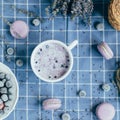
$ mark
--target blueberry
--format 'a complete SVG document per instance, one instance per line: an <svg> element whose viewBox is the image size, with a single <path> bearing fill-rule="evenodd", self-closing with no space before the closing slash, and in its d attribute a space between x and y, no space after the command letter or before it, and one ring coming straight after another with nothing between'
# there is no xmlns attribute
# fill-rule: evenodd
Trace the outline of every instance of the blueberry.
<svg viewBox="0 0 120 120"><path fill-rule="evenodd" d="M102 88L104 91L105 92L109 92L111 88L109 84L104 84L103 83Z"/></svg>
<svg viewBox="0 0 120 120"><path fill-rule="evenodd" d="M64 113L63 115L62 113L62 120L70 120L71 119L69 114L68 113Z"/></svg>
<svg viewBox="0 0 120 120"><path fill-rule="evenodd" d="M14 91L14 90L12 87L8 89L8 91L11 95Z"/></svg>
<svg viewBox="0 0 120 120"><path fill-rule="evenodd" d="M62 67L64 67L63 63L61 66Z"/></svg>
<svg viewBox="0 0 120 120"><path fill-rule="evenodd" d="M1 88L0 89L0 93L2 94L7 93L7 88L5 87Z"/></svg>
<svg viewBox="0 0 120 120"><path fill-rule="evenodd" d="M13 95L9 95L9 100L13 100L14 98L14 96Z"/></svg>
<svg viewBox="0 0 120 120"><path fill-rule="evenodd" d="M4 110L5 113L10 111L10 107L9 106L5 106L3 110Z"/></svg>
<svg viewBox="0 0 120 120"><path fill-rule="evenodd" d="M3 94L2 93L1 98L4 102L8 101L8 96L6 94Z"/></svg>
<svg viewBox="0 0 120 120"><path fill-rule="evenodd" d="M11 75L10 74L6 74L5 78L8 80L12 79L11 78Z"/></svg>
<svg viewBox="0 0 120 120"><path fill-rule="evenodd" d="M5 101L5 106L10 106L11 105L11 101L9 99L6 103Z"/></svg>
<svg viewBox="0 0 120 120"><path fill-rule="evenodd" d="M99 31L103 31L104 29L104 24L103 23L99 23L96 25L96 29Z"/></svg>
<svg viewBox="0 0 120 120"><path fill-rule="evenodd" d="M68 68L68 66L67 66L64 68Z"/></svg>
<svg viewBox="0 0 120 120"><path fill-rule="evenodd" d="M0 87L3 87L4 85L4 84L1 80L0 82Z"/></svg>
<svg viewBox="0 0 120 120"><path fill-rule="evenodd" d="M79 92L79 97L85 97L86 95L86 91L82 90Z"/></svg>
<svg viewBox="0 0 120 120"><path fill-rule="evenodd" d="M55 62L58 63L57 59Z"/></svg>
<svg viewBox="0 0 120 120"><path fill-rule="evenodd" d="M8 56L9 55L13 55L14 53L14 49L12 48L8 48L7 51Z"/></svg>
<svg viewBox="0 0 120 120"><path fill-rule="evenodd" d="M52 76L49 76L49 80L51 77Z"/></svg>
<svg viewBox="0 0 120 120"><path fill-rule="evenodd" d="M69 58L67 61L68 62L70 62Z"/></svg>
<svg viewBox="0 0 120 120"><path fill-rule="evenodd" d="M4 79L2 81L4 85L7 80L5 79Z"/></svg>
<svg viewBox="0 0 120 120"><path fill-rule="evenodd" d="M16 59L16 64L18 67L22 67L23 65L23 60L19 59L17 61Z"/></svg>
<svg viewBox="0 0 120 120"><path fill-rule="evenodd" d="M35 18L35 20L34 18L32 22L34 26L39 26L40 24L40 20L37 18Z"/></svg>
<svg viewBox="0 0 120 120"><path fill-rule="evenodd" d="M54 78L57 78L57 76L54 76Z"/></svg>
<svg viewBox="0 0 120 120"><path fill-rule="evenodd" d="M8 88L12 87L12 81L7 81L6 84L7 89Z"/></svg>
<svg viewBox="0 0 120 120"><path fill-rule="evenodd" d="M0 75L0 79L4 79L5 78L5 74L1 72Z"/></svg>

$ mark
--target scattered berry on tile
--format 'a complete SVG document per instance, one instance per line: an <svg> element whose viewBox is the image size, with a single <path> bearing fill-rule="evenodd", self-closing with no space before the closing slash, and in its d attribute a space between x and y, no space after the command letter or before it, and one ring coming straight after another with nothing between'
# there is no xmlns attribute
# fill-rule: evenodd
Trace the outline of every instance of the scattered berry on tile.
<svg viewBox="0 0 120 120"><path fill-rule="evenodd" d="M69 114L67 113L63 113L62 116L62 120L70 120L71 118Z"/></svg>
<svg viewBox="0 0 120 120"><path fill-rule="evenodd" d="M109 92L111 88L109 84L104 84L103 83L102 88L105 92Z"/></svg>
<svg viewBox="0 0 120 120"><path fill-rule="evenodd" d="M32 22L34 26L39 26L40 24L40 20L36 18L35 19L34 18Z"/></svg>
<svg viewBox="0 0 120 120"><path fill-rule="evenodd" d="M86 97L86 91L82 90L79 92L79 97Z"/></svg>
<svg viewBox="0 0 120 120"><path fill-rule="evenodd" d="M14 53L14 49L12 48L7 48L7 54L9 55L13 55Z"/></svg>
<svg viewBox="0 0 120 120"><path fill-rule="evenodd" d="M96 25L96 29L99 31L103 31L104 29L104 24L103 23L99 23Z"/></svg>
<svg viewBox="0 0 120 120"><path fill-rule="evenodd" d="M23 60L19 59L16 60L16 64L18 67L22 67L23 65Z"/></svg>

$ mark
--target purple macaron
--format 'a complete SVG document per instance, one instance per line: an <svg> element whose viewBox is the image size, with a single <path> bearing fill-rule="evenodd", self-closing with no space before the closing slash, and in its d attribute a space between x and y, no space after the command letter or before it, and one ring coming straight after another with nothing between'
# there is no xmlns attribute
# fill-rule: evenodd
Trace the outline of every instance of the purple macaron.
<svg viewBox="0 0 120 120"><path fill-rule="evenodd" d="M29 32L29 28L27 24L23 21L19 20L16 21L12 24L11 24L10 28L10 32L13 37L17 39L22 39L26 38Z"/></svg>
<svg viewBox="0 0 120 120"><path fill-rule="evenodd" d="M104 58L108 60L113 58L114 55L111 49L108 45L107 43L103 42L101 43L97 46L98 50L102 55Z"/></svg>
<svg viewBox="0 0 120 120"><path fill-rule="evenodd" d="M44 100L42 105L44 110L55 110L60 108L61 106L61 100L59 99L46 99L48 100Z"/></svg>
<svg viewBox="0 0 120 120"><path fill-rule="evenodd" d="M96 109L96 114L99 119L100 120L112 120L114 118L115 114L115 109L113 105L109 103L105 103L107 102L103 103L99 105L98 106Z"/></svg>

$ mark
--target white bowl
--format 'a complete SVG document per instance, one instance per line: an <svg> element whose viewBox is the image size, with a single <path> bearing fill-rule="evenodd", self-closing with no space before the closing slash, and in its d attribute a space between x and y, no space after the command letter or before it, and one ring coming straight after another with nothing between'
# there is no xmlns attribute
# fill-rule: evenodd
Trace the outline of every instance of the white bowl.
<svg viewBox="0 0 120 120"><path fill-rule="evenodd" d="M0 115L0 120L7 118L14 109L18 100L19 93L19 89L18 85L17 80L14 74L10 69L10 68L5 65L2 63L0 63L0 72L2 72L6 74L10 74L12 79L11 78L13 85L14 88L12 89L16 89L14 91L16 92L13 93L15 97L12 101L11 103L10 110L6 113L5 113L2 115Z"/></svg>

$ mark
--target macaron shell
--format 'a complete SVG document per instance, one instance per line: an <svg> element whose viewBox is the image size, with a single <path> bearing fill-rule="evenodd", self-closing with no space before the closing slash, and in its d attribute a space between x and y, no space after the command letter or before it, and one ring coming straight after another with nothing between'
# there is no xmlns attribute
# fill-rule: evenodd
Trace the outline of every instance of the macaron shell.
<svg viewBox="0 0 120 120"><path fill-rule="evenodd" d="M96 114L99 119L100 120L112 120L114 118L115 114L115 109L113 105L108 103L103 103L99 105L96 110Z"/></svg>
<svg viewBox="0 0 120 120"><path fill-rule="evenodd" d="M18 39L23 39L27 37L29 30L29 28L27 24L23 21L17 20L19 21L15 21L10 27L10 31L13 37L14 37Z"/></svg>
<svg viewBox="0 0 120 120"><path fill-rule="evenodd" d="M57 99L48 99L44 101L43 102L43 109L48 110L52 110L59 109L61 106L61 100Z"/></svg>
<svg viewBox="0 0 120 120"><path fill-rule="evenodd" d="M112 58L113 58L114 55L111 49L107 44L108 43L103 42L102 43L97 46L97 47L99 51L103 56L105 58L108 60Z"/></svg>

